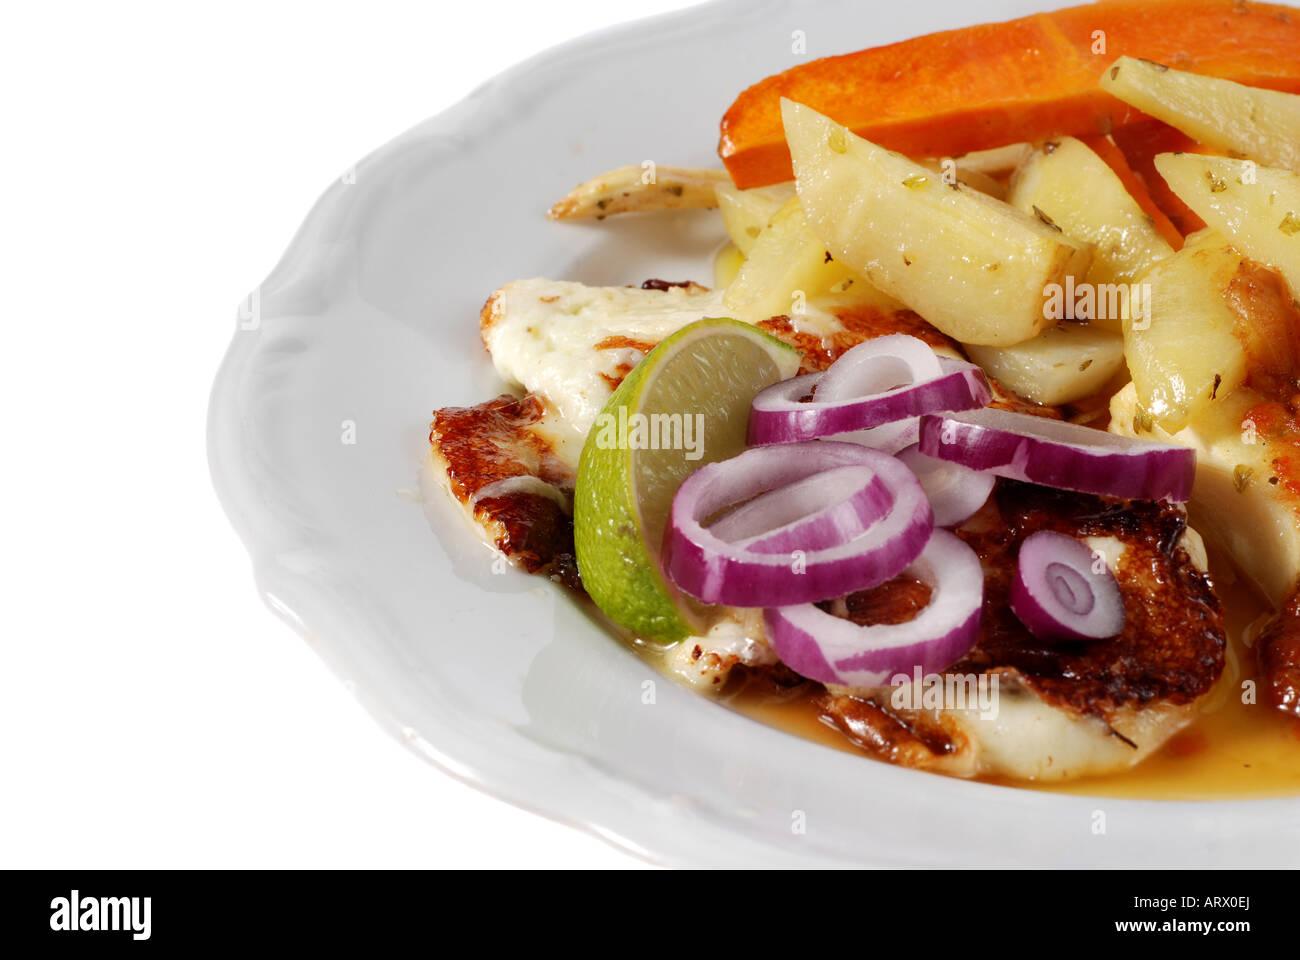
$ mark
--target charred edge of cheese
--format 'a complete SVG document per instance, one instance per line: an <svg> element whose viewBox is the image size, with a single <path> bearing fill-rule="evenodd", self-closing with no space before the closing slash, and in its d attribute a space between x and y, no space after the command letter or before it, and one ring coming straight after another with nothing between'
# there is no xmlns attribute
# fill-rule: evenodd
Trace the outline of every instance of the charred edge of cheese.
<svg viewBox="0 0 1300 960"><path fill-rule="evenodd" d="M663 668L672 677L699 691L718 691L724 686L732 670L738 666L771 666L779 662L765 638L762 611L757 609L722 608L712 626L702 636L686 638L664 652Z"/></svg>
<svg viewBox="0 0 1300 960"><path fill-rule="evenodd" d="M556 415L538 399L499 397L474 408L447 408L436 412L430 432L430 458L426 462L428 477L422 476L421 484L426 505L433 502L432 487L440 487L460 508L481 539L512 563L530 572L557 575L567 583L576 584L576 573L571 560L573 471L548 433L549 422ZM516 416L511 408L518 406L527 411Z"/></svg>
<svg viewBox="0 0 1300 960"><path fill-rule="evenodd" d="M1141 708L1123 707L1105 720L1048 703L1021 681L1016 671L1002 667L971 678L939 674L943 687L936 687L932 678L891 686L868 688L826 687L832 697L846 696L871 702L918 735L896 751L902 764L960 777L995 776L1034 781L1056 781L1114 772L1140 763L1196 718L1216 687L1187 705L1156 701ZM1083 539L1116 574L1127 546L1115 537L1088 537ZM1197 532L1188 527L1178 543L1199 572L1209 569L1204 544ZM931 706L928 698L941 696L940 705ZM928 745L927 741L941 741L943 750Z"/></svg>
<svg viewBox="0 0 1300 960"><path fill-rule="evenodd" d="M972 690L965 706L915 709L908 705L925 704L925 682L871 690L828 688L833 695L847 695L874 703L909 729L940 733L945 749L928 746L923 735L907 745L903 765L959 777L991 776L1030 781L1058 781L1108 773L1133 767L1147 758L1198 716L1198 704L1175 705L1164 702L1117 711L1108 723L1096 717L1079 715L1047 703L1020 681L1016 672L1003 670L984 675L989 698L983 700Z"/></svg>

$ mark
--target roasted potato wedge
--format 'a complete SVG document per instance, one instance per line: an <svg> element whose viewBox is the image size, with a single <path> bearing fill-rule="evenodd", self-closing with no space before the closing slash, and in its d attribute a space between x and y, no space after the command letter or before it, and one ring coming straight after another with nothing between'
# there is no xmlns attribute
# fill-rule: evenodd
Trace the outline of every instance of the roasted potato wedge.
<svg viewBox="0 0 1300 960"><path fill-rule="evenodd" d="M711 209L717 206L715 187L720 183L730 182L726 170L685 168L658 166L648 162L644 165L622 167L599 176L580 185L551 207L547 214L553 219L600 219L618 213L687 209Z"/></svg>
<svg viewBox="0 0 1300 960"><path fill-rule="evenodd" d="M759 235L779 209L796 194L793 181L781 184L741 191L728 182L717 185L716 190L718 205L725 227L732 242L746 257L757 241Z"/></svg>
<svg viewBox="0 0 1300 960"><path fill-rule="evenodd" d="M1101 77L1102 88L1138 109L1173 126L1195 140L1234 155L1300 172L1300 95L1248 86L1232 81L1174 69L1151 61L1121 56Z"/></svg>
<svg viewBox="0 0 1300 960"><path fill-rule="evenodd" d="M950 185L919 164L862 139L814 110L783 100L786 133L793 156L799 197L812 231L823 239L832 256L891 296L896 297L943 332L965 343L1006 347L1032 338L1050 324L1043 308L1048 285L1063 283L1066 274L1085 275L1091 259L1091 248L1072 245L1059 229L958 183Z"/></svg>
<svg viewBox="0 0 1300 960"><path fill-rule="evenodd" d="M756 320L776 316L802 313L808 299L842 286L854 276L849 269L831 256L825 245L808 227L798 197L791 197L776 213L752 246L734 281L726 288L723 304L741 318Z"/></svg>
<svg viewBox="0 0 1300 960"><path fill-rule="evenodd" d="M1071 137L1061 137L1037 146L1013 176L1008 201L1027 214L1039 216L1059 226L1070 240L1094 245L1094 255L1088 274L1080 279L1094 286L1113 283L1132 284L1156 262L1173 254L1173 250L1107 163L1083 142ZM1098 315L1091 318L1093 323L1118 334L1122 328L1122 316Z"/></svg>
<svg viewBox="0 0 1300 960"><path fill-rule="evenodd" d="M1124 340L1119 334L1088 324L1064 322L1044 331L1033 339L1008 347L967 346L968 355L995 380L1022 397L1041 404L1058 405L1072 402L1091 396L1112 380L1124 365Z"/></svg>
<svg viewBox="0 0 1300 960"><path fill-rule="evenodd" d="M1300 296L1300 174L1234 159L1190 154L1162 154L1156 157L1156 167L1178 196L1212 228L1224 234L1235 247L1251 258L1276 269L1287 281L1294 296Z"/></svg>
<svg viewBox="0 0 1300 960"><path fill-rule="evenodd" d="M1143 417L1172 433L1182 429L1210 405L1230 394L1246 377L1246 355L1237 333L1238 317L1229 300L1230 287L1246 259L1231 247L1194 244L1157 264L1141 279L1147 293L1147 316L1125 320L1124 350Z"/></svg>

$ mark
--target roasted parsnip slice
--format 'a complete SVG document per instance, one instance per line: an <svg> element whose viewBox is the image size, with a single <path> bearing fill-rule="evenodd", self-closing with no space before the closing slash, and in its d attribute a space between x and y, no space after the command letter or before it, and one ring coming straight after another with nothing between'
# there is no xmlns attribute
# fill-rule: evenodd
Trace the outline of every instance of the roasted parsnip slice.
<svg viewBox="0 0 1300 960"><path fill-rule="evenodd" d="M1165 122L1202 143L1265 164L1300 172L1300 95L1247 86L1228 80L1181 71L1150 61L1121 56L1101 77L1102 88L1138 109Z"/></svg>
<svg viewBox="0 0 1300 960"><path fill-rule="evenodd" d="M1245 259L1231 247L1194 244L1156 264L1140 281L1147 292L1146 317L1126 320L1123 346L1144 422L1151 421L1173 433L1183 428L1211 405L1221 401L1246 379L1246 356L1237 332L1238 317L1229 300L1230 288Z"/></svg>
<svg viewBox="0 0 1300 960"><path fill-rule="evenodd" d="M1090 284L1132 284L1155 263L1174 252L1108 164L1083 142L1071 137L1060 137L1038 146L1012 178L1009 202L1027 214L1042 215L1062 228L1067 238L1094 245L1094 258L1085 279ZM1094 316L1092 322L1116 333L1121 330L1122 317Z"/></svg>
<svg viewBox="0 0 1300 960"><path fill-rule="evenodd" d="M622 167L594 178L580 185L551 207L548 214L552 219L600 219L617 213L642 212L683 209L711 209L717 206L715 186L729 181L726 171L718 169L700 169L647 165Z"/></svg>
<svg viewBox="0 0 1300 960"><path fill-rule="evenodd" d="M802 313L808 299L842 286L854 276L849 269L833 258L817 235L808 227L798 197L791 197L777 212L755 241L737 275L724 294L724 305L738 316L753 321L779 315L797 315Z"/></svg>
<svg viewBox="0 0 1300 960"><path fill-rule="evenodd" d="M1033 339L1008 347L967 346L968 355L997 381L1020 396L1040 404L1057 405L1070 403L1093 395L1114 378L1124 364L1123 338L1119 334L1088 324L1064 322L1044 331Z"/></svg>
<svg viewBox="0 0 1300 960"><path fill-rule="evenodd" d="M811 230L824 240L831 255L888 294L893 295L945 333L965 343L1004 346L1029 340L1051 323L1044 306L1051 286L1063 284L1066 274L1086 275L1092 249L1071 244L1059 228L960 184L947 184L925 167L863 139L810 108L785 100L782 104L786 133L793 157L798 193Z"/></svg>
<svg viewBox="0 0 1300 960"><path fill-rule="evenodd" d="M725 227L734 245L747 257L757 240L760 234L780 208L796 194L792 181L781 184L741 191L728 182L718 184L716 190L718 205Z"/></svg>
<svg viewBox="0 0 1300 960"><path fill-rule="evenodd" d="M1190 154L1161 154L1156 157L1156 168L1179 197L1211 227L1225 235L1235 247L1252 259L1270 266L1285 277L1294 296L1300 297L1300 175L1290 171L1261 166L1249 161Z"/></svg>

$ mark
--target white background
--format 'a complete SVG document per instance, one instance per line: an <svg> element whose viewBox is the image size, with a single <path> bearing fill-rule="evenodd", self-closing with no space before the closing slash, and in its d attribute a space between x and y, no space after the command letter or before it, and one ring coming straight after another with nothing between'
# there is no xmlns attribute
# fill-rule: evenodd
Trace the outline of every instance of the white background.
<svg viewBox="0 0 1300 960"><path fill-rule="evenodd" d="M11 5L0 38L4 109L0 237L4 300L2 367L5 508L0 731L0 867L620 867L640 864L594 839L497 802L431 768L381 732L305 644L260 605L247 558L218 505L208 477L204 432L208 389L234 327L236 304L268 273L317 195L355 160L520 59L591 29L688 5L682 2L241 2L219 4L61 3Z"/></svg>

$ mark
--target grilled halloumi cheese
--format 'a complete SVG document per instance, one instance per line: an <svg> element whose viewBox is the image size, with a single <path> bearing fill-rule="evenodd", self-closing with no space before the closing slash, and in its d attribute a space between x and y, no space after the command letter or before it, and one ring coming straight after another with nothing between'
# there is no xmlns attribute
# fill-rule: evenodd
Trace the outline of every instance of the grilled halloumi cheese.
<svg viewBox="0 0 1300 960"><path fill-rule="evenodd" d="M900 710L889 703L890 690L826 691L824 713L864 749L892 762L962 775L1002 775L1021 778L1063 778L1120 769L1138 762L1190 721L1222 670L1224 639L1196 540L1174 507L1142 528L1120 504L1101 505L1111 518L1129 517L1117 527L1088 528L1138 604L1152 591L1139 574L1157 560L1172 578L1176 609L1197 611L1203 629L1159 633L1167 645L1145 643L1155 635L1149 618L1139 618L1125 643L1070 661L1015 631L1004 597L991 603L986 641L956 670L999 677L1000 709L996 717L958 707ZM436 413L430 436L436 465L449 490L503 552L533 570L576 582L567 506L584 437L617 384L652 347L675 330L705 316L726 315L719 294L700 287L649 281L644 287L595 288L576 283L535 279L509 283L490 297L481 315L482 337L502 378L525 394ZM812 302L801 317L775 317L757 324L804 352L804 370L823 369L848 348L873 336L901 332L924 338L941 352L955 354L955 345L910 311L880 311L841 298ZM665 669L696 688L718 690L739 667L785 686L799 682L772 654L755 611L720 609L712 629L667 651ZM982 549L990 583L1006 582L1015 503L1038 489L1000 482L999 508L987 507L982 521L1001 531ZM1084 524L1077 499L1052 502L1037 513L1040 522ZM999 405L1026 408L1003 393Z"/></svg>
<svg viewBox="0 0 1300 960"><path fill-rule="evenodd" d="M1110 431L1119 435L1189 446L1197 451L1197 475L1189 508L1192 520L1208 539L1229 554L1240 569L1278 609L1282 606L1300 578L1300 491L1295 487L1300 473L1292 473L1292 459L1300 466L1300 438L1272 433L1253 420L1252 413L1267 405L1264 397L1249 388L1240 387L1201 414L1193 424L1173 434L1140 417L1135 387L1131 383L1112 397Z"/></svg>
<svg viewBox="0 0 1300 960"><path fill-rule="evenodd" d="M673 332L704 317L730 316L720 293L694 283L674 284L651 280L639 287L595 287L573 282L526 278L507 284L490 296L480 315L482 337L498 373L506 382L544 399L577 446L566 445L559 453L575 465L581 444L614 389L647 352ZM935 346L952 352L952 343L908 311L889 314L865 308L851 298L830 296L807 303L801 315L764 320L757 325L804 351L807 369L823 369L840 353L869 336L889 332L909 332L927 339Z"/></svg>
<svg viewBox="0 0 1300 960"><path fill-rule="evenodd" d="M1104 773L1135 766L1195 718L1223 672L1226 646L1221 610L1210 583L1203 546L1179 506L1140 502L1131 503L1002 480L983 510L956 532L976 550L985 572L985 601L980 640L972 652L939 675L947 685L959 680L998 686L992 711L970 699L929 706L921 688L929 681L867 690L830 690L821 704L824 716L873 753L897 763L961 776L992 775L1047 781ZM1008 597L1020 540L1044 528L1080 538L1097 552L1116 575L1128 617L1120 636L1084 644L1045 643L1033 637L1010 610ZM888 621L888 608L915 585L895 582L848 599L850 618L866 623Z"/></svg>

